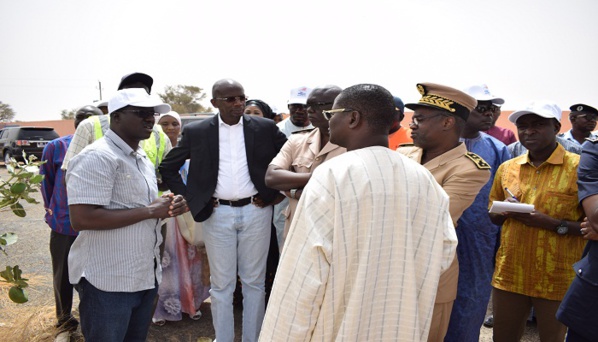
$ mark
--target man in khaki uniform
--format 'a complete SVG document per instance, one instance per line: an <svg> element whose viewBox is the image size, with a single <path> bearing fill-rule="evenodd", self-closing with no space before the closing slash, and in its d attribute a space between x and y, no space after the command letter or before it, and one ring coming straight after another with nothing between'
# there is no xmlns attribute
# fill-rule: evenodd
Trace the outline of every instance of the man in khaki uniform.
<svg viewBox="0 0 598 342"><path fill-rule="evenodd" d="M467 151L465 144L459 141L460 136L470 112L477 105L477 101L472 97L458 90L441 85L430 83L424 83L416 85L422 97L418 102L405 105L415 111L410 126L412 130L411 135L415 146L403 145L397 150L426 167L449 196L450 200L449 210L454 224L457 230L457 222L464 210L472 204L479 191L487 182L490 176L490 167L482 158L475 154ZM456 297L458 278L458 264L456 256L451 267L441 275L439 283L428 341L443 341L447 331L453 303Z"/></svg>
<svg viewBox="0 0 598 342"><path fill-rule="evenodd" d="M328 121L323 115L321 111L331 109L335 99L342 89L336 86L326 86L313 89L307 100L307 111L310 122L316 127L315 129L293 133L277 155L270 164L266 173L266 185L272 188L283 191L289 199L289 205L285 212L285 226L281 249L289 229L302 190L309 180L314 169L327 160L346 152L345 148L329 142L329 126Z"/></svg>

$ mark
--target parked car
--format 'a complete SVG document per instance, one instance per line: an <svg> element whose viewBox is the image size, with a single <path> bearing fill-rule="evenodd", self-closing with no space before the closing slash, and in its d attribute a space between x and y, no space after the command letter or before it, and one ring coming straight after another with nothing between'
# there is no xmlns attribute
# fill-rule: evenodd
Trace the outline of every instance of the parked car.
<svg viewBox="0 0 598 342"><path fill-rule="evenodd" d="M213 113L192 113L190 114L184 114L180 115L181 119L181 132L185 125L191 122L200 121L210 118L217 114Z"/></svg>
<svg viewBox="0 0 598 342"><path fill-rule="evenodd" d="M9 162L11 157L14 158L18 161L23 161L22 155L23 151L28 155L32 154L41 160L42 153L44 148L48 142L59 137L58 133L52 127L39 127L17 126L5 127L0 132L0 148L5 165Z"/></svg>

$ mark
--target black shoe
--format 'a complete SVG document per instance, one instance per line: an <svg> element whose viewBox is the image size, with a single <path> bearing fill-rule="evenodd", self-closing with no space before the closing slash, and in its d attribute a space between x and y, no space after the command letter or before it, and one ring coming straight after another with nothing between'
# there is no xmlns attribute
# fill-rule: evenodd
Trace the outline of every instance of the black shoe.
<svg viewBox="0 0 598 342"><path fill-rule="evenodd" d="M484 326L488 328L493 328L494 324L493 315L490 315L484 320L483 325Z"/></svg>

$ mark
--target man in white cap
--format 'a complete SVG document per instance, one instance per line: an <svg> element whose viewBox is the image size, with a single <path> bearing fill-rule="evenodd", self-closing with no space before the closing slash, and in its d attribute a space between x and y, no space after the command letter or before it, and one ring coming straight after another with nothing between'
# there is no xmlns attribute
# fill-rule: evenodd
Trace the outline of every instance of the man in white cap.
<svg viewBox="0 0 598 342"><path fill-rule="evenodd" d="M79 153L88 145L101 138L108 129L110 124L110 115L100 115L84 120L77 128L66 154L61 169L66 170L71 159ZM144 150L153 164L156 171L163 158L172 148L170 140L157 124L155 125L152 133L149 138L142 141L141 145ZM122 77L117 90L134 88L137 89L144 89L149 95L153 84L153 79L147 74L135 72ZM98 106L102 105L101 102Z"/></svg>
<svg viewBox="0 0 598 342"><path fill-rule="evenodd" d="M566 327L554 318L558 307L575 275L571 266L579 259L585 244L580 231L580 221L583 216L583 211L577 200L577 168L580 156L565 150L555 139L560 128L561 110L555 103L537 100L524 109L513 113L508 117L517 127L520 142L527 148L528 152L504 163L498 168L489 197L490 205L494 201L520 202L534 205L535 209L530 213L505 212L498 214L490 214L493 223L502 225L500 243L496 257L496 266L492 281L493 290L492 294L494 317L493 339L497 342L506 341L519 341L523 333L526 320L533 305L538 323L540 341L564 341Z"/></svg>
<svg viewBox="0 0 598 342"><path fill-rule="evenodd" d="M71 248L69 255L69 278L79 293L80 301L79 309L83 335L87 341L145 341L152 315L154 301L161 278L161 263L158 249L163 239L160 233L161 219L177 216L188 210L183 197L170 194L159 197L154 167L138 143L150 136L155 120L155 114L169 112L170 106L150 96L144 89L121 89L108 103L111 118L110 127L105 136L87 147L71 161L66 177L70 217L73 228L80 233Z"/></svg>
<svg viewBox="0 0 598 342"><path fill-rule="evenodd" d="M502 142L506 145L508 145L517 141L514 133L510 129L499 127L495 125L501 113L501 107L504 103L504 99L494 96L489 90L486 84L480 84L471 86L464 90L467 93L478 101L478 104L475 110L482 114L487 113L491 113L493 119L490 127L484 130L484 133L494 137Z"/></svg>
<svg viewBox="0 0 598 342"><path fill-rule="evenodd" d="M487 209L488 197L496 171L501 164L512 158L505 144L493 137L483 132L491 126L493 121L494 106L486 93L481 91L482 87L478 86L472 86L464 91L477 100L477 104L471 112L465 124L460 140L464 142L468 151L480 156L484 161L490 165L490 178L477 195L471 205L464 211L457 224L457 234L459 241L457 248L457 255L460 267L457 294L451 313L448 331L444 341L478 341L481 326L483 322L492 289L490 283L494 269L494 258L500 230L499 226L493 224L490 220Z"/></svg>
<svg viewBox="0 0 598 342"><path fill-rule="evenodd" d="M278 127L288 138L293 132L315 128L310 123L307 113L307 99L312 89L305 87L291 89L290 99L288 101L289 117L283 120L277 124Z"/></svg>

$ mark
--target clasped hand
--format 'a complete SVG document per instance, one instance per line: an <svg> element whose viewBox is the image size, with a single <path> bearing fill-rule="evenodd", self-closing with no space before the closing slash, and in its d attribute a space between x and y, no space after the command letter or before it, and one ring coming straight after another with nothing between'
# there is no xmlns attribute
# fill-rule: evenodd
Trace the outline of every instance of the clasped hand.
<svg viewBox="0 0 598 342"><path fill-rule="evenodd" d="M165 219L163 218L174 217L183 214L189 210L187 203L183 196L170 193L168 194L164 194L159 198L153 201L149 206L152 213L152 217Z"/></svg>

